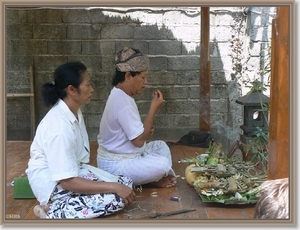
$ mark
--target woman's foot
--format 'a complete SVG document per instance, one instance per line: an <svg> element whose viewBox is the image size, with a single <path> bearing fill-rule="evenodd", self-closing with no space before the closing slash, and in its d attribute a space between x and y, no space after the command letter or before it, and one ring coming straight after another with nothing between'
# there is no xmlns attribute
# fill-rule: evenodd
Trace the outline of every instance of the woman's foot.
<svg viewBox="0 0 300 230"><path fill-rule="evenodd" d="M164 177L163 178L156 182L150 183L153 185L157 187L168 188L174 187L175 186L177 182L176 181L176 177L174 176L169 175Z"/></svg>
<svg viewBox="0 0 300 230"><path fill-rule="evenodd" d="M36 205L34 208L34 213L36 216L37 217L41 219L49 218L47 216L47 212L49 209L49 205Z"/></svg>

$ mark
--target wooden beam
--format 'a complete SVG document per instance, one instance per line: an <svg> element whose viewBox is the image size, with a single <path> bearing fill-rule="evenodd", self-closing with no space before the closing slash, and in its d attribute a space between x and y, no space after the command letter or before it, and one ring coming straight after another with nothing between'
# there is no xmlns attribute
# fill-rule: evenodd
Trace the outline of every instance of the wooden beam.
<svg viewBox="0 0 300 230"><path fill-rule="evenodd" d="M210 20L209 7L201 7L201 29L200 52L200 77L199 81L200 85L200 103L199 126L200 131L210 131L210 94L211 76L210 72L211 68L210 63L210 47L209 43L210 39Z"/></svg>
<svg viewBox="0 0 300 230"><path fill-rule="evenodd" d="M33 93L8 93L7 96L8 98L19 97L30 97L34 96Z"/></svg>
<svg viewBox="0 0 300 230"><path fill-rule="evenodd" d="M275 179L289 177L289 154L291 154L289 146L289 142L290 138L289 134L290 122L289 118L290 116L290 100L289 96L290 74L289 64L290 62L290 51L289 47L290 35L290 29L289 24L290 16L289 7L277 7L277 17L272 22L272 35L271 58L271 72L270 111L269 134L268 159L268 179Z"/></svg>
<svg viewBox="0 0 300 230"><path fill-rule="evenodd" d="M30 101L31 117L31 137L32 141L34 139L35 131L35 104L34 87L34 79L33 66L30 66L30 86L31 94L34 96L30 97Z"/></svg>

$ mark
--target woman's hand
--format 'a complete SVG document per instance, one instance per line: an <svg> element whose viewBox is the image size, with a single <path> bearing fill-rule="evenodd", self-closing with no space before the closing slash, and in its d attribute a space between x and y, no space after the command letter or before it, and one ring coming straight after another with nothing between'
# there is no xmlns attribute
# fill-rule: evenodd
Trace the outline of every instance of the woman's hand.
<svg viewBox="0 0 300 230"><path fill-rule="evenodd" d="M60 181L60 183L63 189L73 191L79 193L88 194L109 193L114 193L120 196L124 201L126 206L133 202L135 199L135 194L133 190L129 187L118 183L116 182L110 182L94 181L88 180L84 178L78 177L75 177L66 179Z"/></svg>
<svg viewBox="0 0 300 230"><path fill-rule="evenodd" d="M132 203L132 202L136 200L135 199L136 196L133 190L130 188L124 185L116 183L116 189L115 193L121 197L124 201L125 202L125 206L127 206Z"/></svg>

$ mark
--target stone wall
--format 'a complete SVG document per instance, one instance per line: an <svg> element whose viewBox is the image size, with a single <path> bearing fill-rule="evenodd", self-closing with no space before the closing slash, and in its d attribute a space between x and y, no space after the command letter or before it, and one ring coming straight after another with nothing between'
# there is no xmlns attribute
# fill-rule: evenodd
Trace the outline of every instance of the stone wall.
<svg viewBox="0 0 300 230"><path fill-rule="evenodd" d="M159 88L163 93L166 103L158 112L155 121L155 134L151 137L155 139L176 140L192 129L199 129L199 117L200 109L199 96L200 25L201 7L115 7L69 8L6 8L6 83L7 93L20 93L29 92L29 67L33 65L35 84L36 126L49 109L43 105L40 92L41 85L47 81L52 81L52 73L57 66L68 61L79 60L87 65L95 91L92 102L82 108L90 139L95 141L103 109L111 88L111 81L114 73L113 56L126 44L139 49L149 56L151 64L147 88L143 94L137 96L136 100L143 119L149 108L152 91ZM253 7L249 8L239 7L210 7L210 49L211 71L211 131L214 139L228 149L241 133L240 126L243 122L243 109L241 105L236 104L235 100L248 92L250 83L256 79L265 82L268 89L268 74L261 74L268 61L267 52L263 51L270 46L271 23L276 14L276 7ZM30 116L29 103L26 98L7 99L7 139L12 140L30 140Z"/></svg>

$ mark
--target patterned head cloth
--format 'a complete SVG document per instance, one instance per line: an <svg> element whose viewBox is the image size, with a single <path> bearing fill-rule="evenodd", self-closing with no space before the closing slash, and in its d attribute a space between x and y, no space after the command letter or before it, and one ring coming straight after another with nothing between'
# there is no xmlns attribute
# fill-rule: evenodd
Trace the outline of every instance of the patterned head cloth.
<svg viewBox="0 0 300 230"><path fill-rule="evenodd" d="M149 66L149 61L148 57L142 54L138 49L134 49L129 47L125 45L125 47L115 55L115 64L118 70L122 72L139 72L148 70Z"/></svg>

